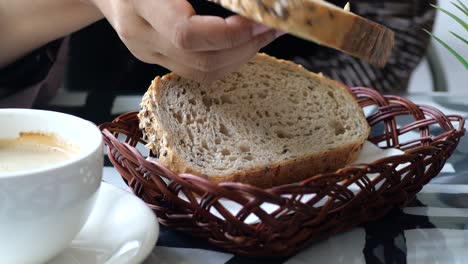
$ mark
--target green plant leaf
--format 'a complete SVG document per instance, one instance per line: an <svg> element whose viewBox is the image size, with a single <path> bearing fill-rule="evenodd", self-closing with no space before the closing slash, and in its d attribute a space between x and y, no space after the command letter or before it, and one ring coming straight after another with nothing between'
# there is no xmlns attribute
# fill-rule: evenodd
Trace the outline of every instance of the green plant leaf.
<svg viewBox="0 0 468 264"><path fill-rule="evenodd" d="M468 12L468 7L463 4L460 0L457 0L460 5L460 7L461 5L467 14Z"/></svg>
<svg viewBox="0 0 468 264"><path fill-rule="evenodd" d="M446 10L440 7L431 4L431 6L432 6L437 9L443 12L451 17L460 24L468 31L468 24L465 22L460 18Z"/></svg>
<svg viewBox="0 0 468 264"><path fill-rule="evenodd" d="M468 71L468 61L466 60L458 53L452 48L439 38L427 30L425 29L423 29L424 31L430 35L436 40L443 46L451 53L464 65L465 69L467 69Z"/></svg>
<svg viewBox="0 0 468 264"><path fill-rule="evenodd" d="M463 8L459 5L455 3L452 2L452 4L467 16L468 16L468 8L467 10L465 5L465 8ZM463 5L461 2L459 3Z"/></svg>
<svg viewBox="0 0 468 264"><path fill-rule="evenodd" d="M467 40L461 36L456 33L452 31L450 31L450 33L459 39L467 45L468 45L468 40Z"/></svg>

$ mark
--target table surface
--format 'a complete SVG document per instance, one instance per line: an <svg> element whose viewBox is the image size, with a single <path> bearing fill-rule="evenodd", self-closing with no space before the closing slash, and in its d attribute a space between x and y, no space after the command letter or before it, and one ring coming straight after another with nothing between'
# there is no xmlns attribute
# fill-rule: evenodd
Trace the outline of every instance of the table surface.
<svg viewBox="0 0 468 264"><path fill-rule="evenodd" d="M468 141L463 137L460 144L438 177L434 178L418 195L414 202L402 210L395 210L381 220L363 225L342 234L331 237L313 245L293 257L266 260L246 258L228 253L214 247L202 240L179 233L162 226L157 244L145 263L192 263L196 264L225 263L280 263L295 264L315 262L320 263L468 263L468 190ZM141 95L110 93L106 91L68 91L62 88L56 98L45 109L70 113L87 119L97 124L109 121L122 113L138 109ZM444 93L427 93L425 94L410 94L405 96L416 103L435 106L447 114L458 114L468 118L468 96L457 96ZM106 156L103 180L123 189L128 189Z"/></svg>

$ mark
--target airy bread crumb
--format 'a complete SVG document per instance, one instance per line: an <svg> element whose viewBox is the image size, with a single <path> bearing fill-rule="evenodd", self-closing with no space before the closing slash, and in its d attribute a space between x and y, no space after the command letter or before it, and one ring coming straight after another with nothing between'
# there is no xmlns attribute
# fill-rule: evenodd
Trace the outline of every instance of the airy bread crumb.
<svg viewBox="0 0 468 264"><path fill-rule="evenodd" d="M148 146L163 165L178 173L192 173L216 182L233 181L247 183L262 187L267 187L296 182L319 173L333 171L344 166L356 158L362 145L369 135L369 127L361 109L354 97L344 85L312 73L293 63L279 60L263 54L258 54L254 59L222 80L207 84L201 84L171 74L156 78L143 98L142 109L139 114L140 124L148 141Z"/></svg>

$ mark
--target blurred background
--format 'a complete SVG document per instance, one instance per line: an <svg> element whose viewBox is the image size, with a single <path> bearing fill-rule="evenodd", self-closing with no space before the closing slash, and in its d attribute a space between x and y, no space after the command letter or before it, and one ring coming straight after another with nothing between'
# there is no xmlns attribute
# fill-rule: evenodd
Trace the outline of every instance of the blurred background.
<svg viewBox="0 0 468 264"><path fill-rule="evenodd" d="M424 92L431 91L434 81L433 76L435 75L431 72L431 68L436 70L446 82L448 92L455 94L468 94L468 72L452 54L442 46L434 40L432 40L432 47L428 55L417 68L410 81L409 92ZM468 50L462 42L449 33L453 31L464 36L465 31L463 27L447 15L441 12L437 12L437 15L434 30L435 35L443 40L465 58L468 58ZM463 18L463 14L451 4L450 0L439 0L438 5L448 11L452 12L458 16ZM429 61L435 61L432 66Z"/></svg>

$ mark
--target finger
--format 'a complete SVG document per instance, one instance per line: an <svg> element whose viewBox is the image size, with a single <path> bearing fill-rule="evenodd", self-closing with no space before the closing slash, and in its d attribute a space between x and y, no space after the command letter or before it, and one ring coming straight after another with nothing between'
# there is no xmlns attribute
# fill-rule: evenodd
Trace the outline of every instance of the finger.
<svg viewBox="0 0 468 264"><path fill-rule="evenodd" d="M248 42L257 34L261 34L268 30L268 28L259 26L256 24L240 16L232 16L225 19L220 17L212 16L200 16L196 15L191 17L189 20L181 22L174 27L171 38L174 45L183 49L198 51L221 50L237 47Z"/></svg>
<svg viewBox="0 0 468 264"><path fill-rule="evenodd" d="M177 47L187 50L200 51L229 49L238 46L248 41L254 36L268 31L268 28L252 22L240 16L232 16L225 19L217 16L197 16L192 6L186 0L157 0L155 1L135 0L135 7L138 13L156 30L169 40Z"/></svg>
<svg viewBox="0 0 468 264"><path fill-rule="evenodd" d="M247 58L243 61L214 71L208 72L197 70L179 63L161 54L153 54L153 58L159 62L159 64L165 67L178 75L183 77L189 79L202 83L208 83L224 78L228 74L236 70L248 61L252 57L256 54L252 54L249 58Z"/></svg>
<svg viewBox="0 0 468 264"><path fill-rule="evenodd" d="M163 44L164 47L160 49L163 54L184 65L198 70L207 72L216 70L227 67L233 64L239 64L256 53L263 47L273 41L276 37L276 31L272 30L255 37L246 43L241 45L241 46L225 50L196 52L188 51L181 51L171 46L171 43L167 43Z"/></svg>

